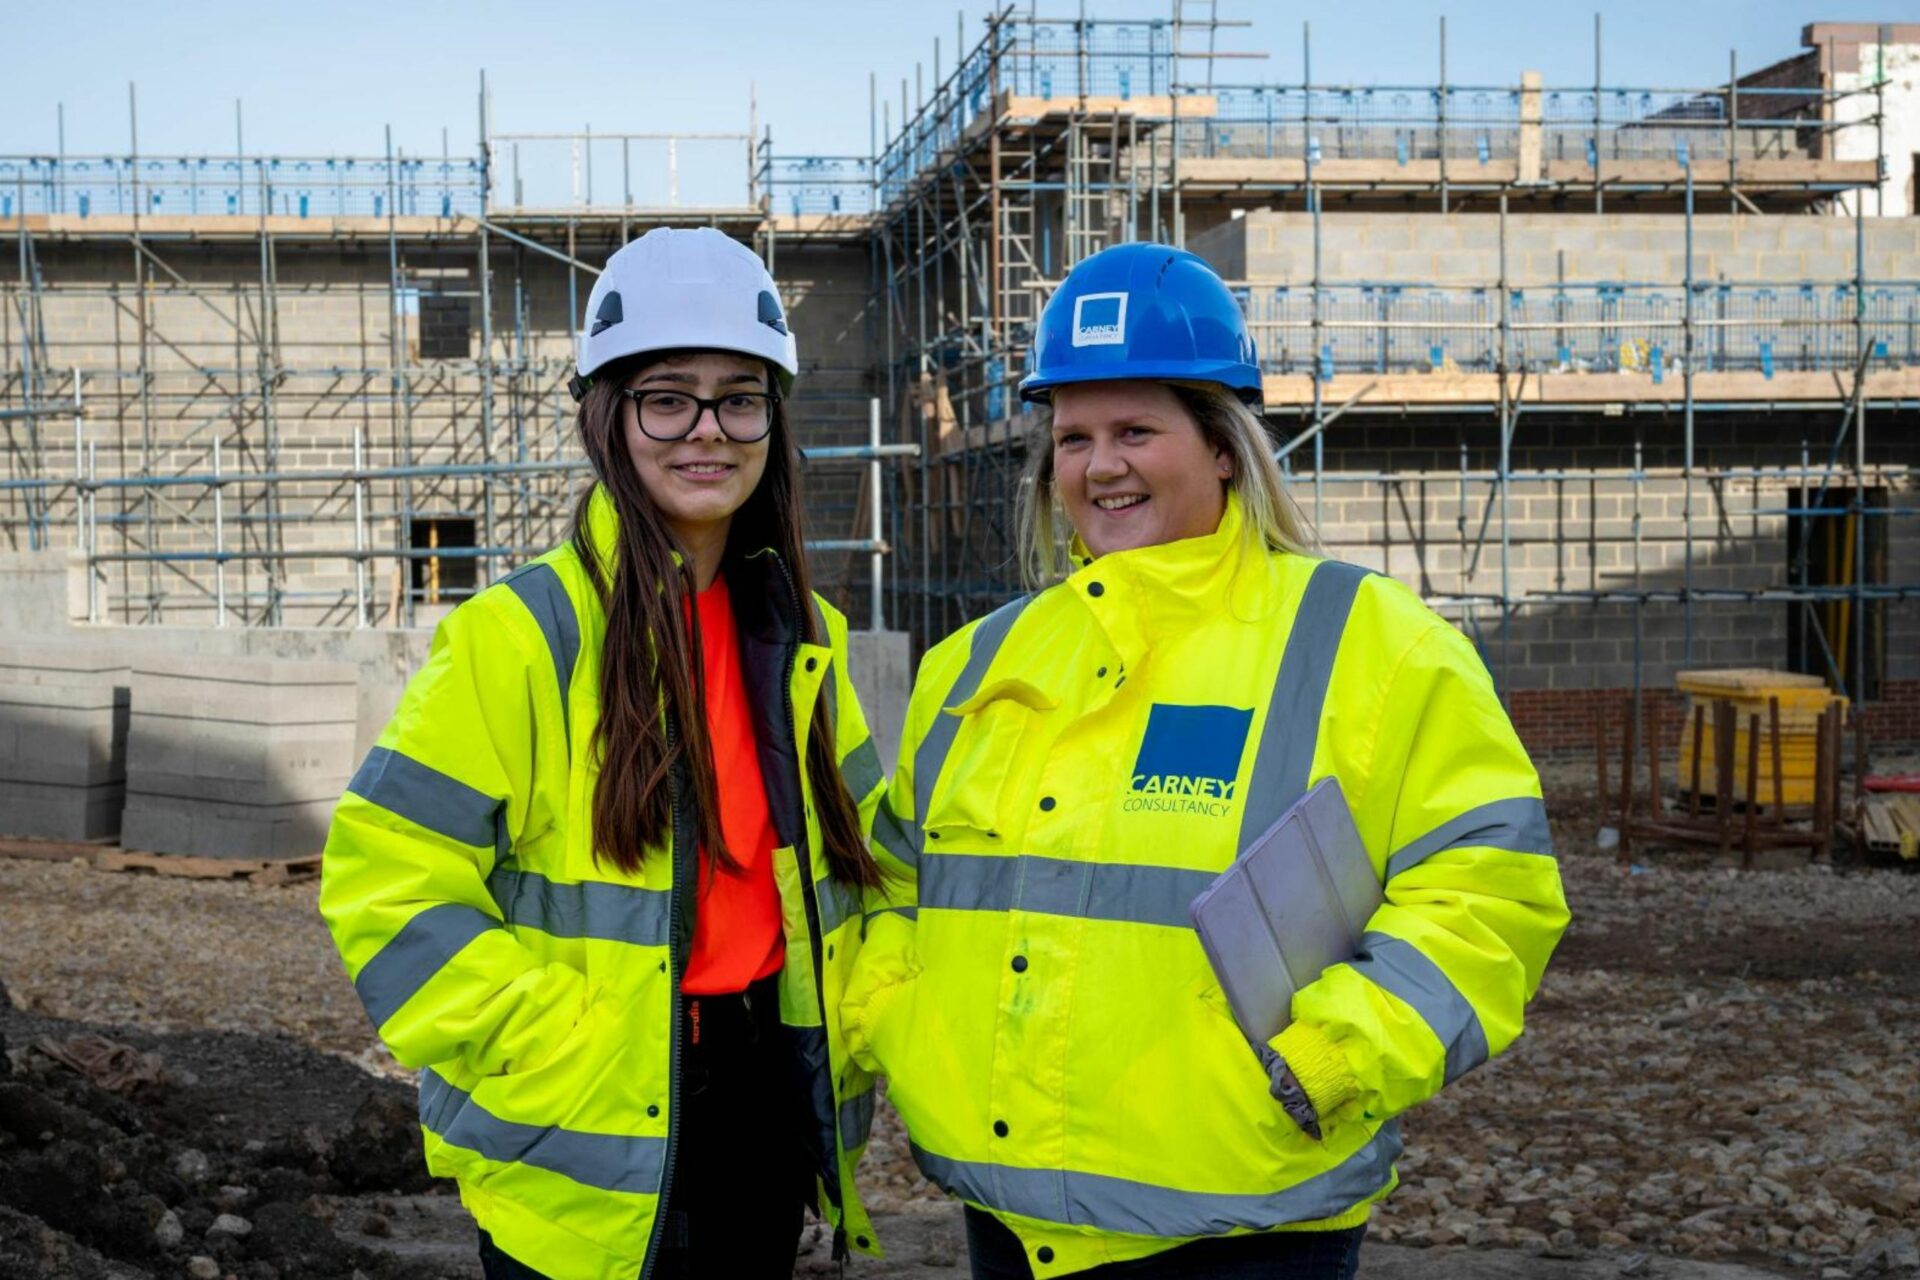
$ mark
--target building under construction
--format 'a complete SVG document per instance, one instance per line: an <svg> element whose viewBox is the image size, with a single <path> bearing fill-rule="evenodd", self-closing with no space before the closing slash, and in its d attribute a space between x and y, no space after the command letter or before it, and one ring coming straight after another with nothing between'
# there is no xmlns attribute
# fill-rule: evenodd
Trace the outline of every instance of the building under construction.
<svg viewBox="0 0 1920 1280"><path fill-rule="evenodd" d="M1818 674L1872 710L1875 735L1920 739L1920 558L1914 466L1920 458L1920 25L1814 24L1794 57L1691 89L1634 87L1634 69L1604 66L1597 19L1592 83L1461 85L1448 79L1444 24L1427 84L1319 84L1303 32L1300 82L1263 82L1244 25L1187 2L1159 22L996 13L896 86L873 83L870 155L794 155L748 111L739 134L502 134L482 80L477 155L304 157L142 155L132 99L123 156L0 156L0 231L18 244L0 315L0 415L8 431L0 530L8 551L70 554L73 616L100 624L376 628L416 627L560 538L583 475L566 388L585 289L610 251L654 225L712 224L756 246L782 281L802 350L796 415L809 451L818 576L861 624L909 630L922 645L1019 591L1012 505L1035 421L1015 392L1039 309L1072 264L1111 244L1144 238L1183 244L1213 262L1241 296L1258 342L1276 445L1329 554L1393 572L1474 637L1534 748L1590 747L1592 700L1670 684L1680 666L1780 666Z"/></svg>

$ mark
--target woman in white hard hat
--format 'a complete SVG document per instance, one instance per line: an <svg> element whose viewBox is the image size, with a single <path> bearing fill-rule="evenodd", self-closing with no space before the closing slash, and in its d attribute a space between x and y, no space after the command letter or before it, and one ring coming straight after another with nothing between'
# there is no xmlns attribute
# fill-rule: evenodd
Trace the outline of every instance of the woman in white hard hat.
<svg viewBox="0 0 1920 1280"><path fill-rule="evenodd" d="M809 591L798 496L798 449L784 407L798 364L774 281L751 251L716 231L658 229L615 253L591 293L575 381L581 440L596 481L577 506L570 540L462 605L439 626L430 657L338 807L326 853L321 909L373 1023L399 1060L418 1069L428 1168L455 1179L480 1228L485 1274L499 1277L791 1276L805 1202L835 1229L835 1252L874 1247L851 1177L872 1116L871 1078L847 1061L833 1010L857 951L863 895L881 882L864 838L883 779L847 669L846 620Z"/></svg>
<svg viewBox="0 0 1920 1280"><path fill-rule="evenodd" d="M1472 645L1394 580L1313 555L1310 534L1286 493L1257 405L1262 381L1244 319L1228 289L1198 257L1162 245L1113 247L1077 265L1043 311L1023 395L1050 408L1022 496L1032 594L959 631L926 654L916 679L896 773L873 830L877 851L903 884L874 914L843 1014L855 1061L884 1074L925 1176L964 1201L974 1277L1157 1276L1347 1280L1354 1272L1370 1206L1393 1187L1398 1115L1511 1043L1567 917L1537 779ZM1242 1031L1197 935L1189 905L1314 786L1333 779L1359 834L1348 865L1379 908L1361 917L1350 960L1302 976L1277 1035ZM1279 964L1267 945L1223 960L1259 977Z"/></svg>

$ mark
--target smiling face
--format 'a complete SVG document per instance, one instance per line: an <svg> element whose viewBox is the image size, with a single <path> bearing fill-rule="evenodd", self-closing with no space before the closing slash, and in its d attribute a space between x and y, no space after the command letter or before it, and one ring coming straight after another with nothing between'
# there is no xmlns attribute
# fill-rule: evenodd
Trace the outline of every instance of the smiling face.
<svg viewBox="0 0 1920 1280"><path fill-rule="evenodd" d="M771 434L749 444L736 443L722 432L713 411L703 411L689 435L671 443L654 439L641 430L636 401L623 397L620 408L623 435L628 456L645 491L683 546L705 545L717 538L722 545L731 518L756 490L767 466ZM672 390L709 400L732 391L768 391L766 365L752 358L723 352L700 352L676 356L645 365L625 381L630 390Z"/></svg>
<svg viewBox="0 0 1920 1280"><path fill-rule="evenodd" d="M1230 455L1209 445L1197 423L1169 385L1150 381L1105 381L1061 386L1053 392L1052 455L1055 489L1076 532L1094 556L1210 534L1216 531L1226 506L1224 482L1234 474Z"/></svg>

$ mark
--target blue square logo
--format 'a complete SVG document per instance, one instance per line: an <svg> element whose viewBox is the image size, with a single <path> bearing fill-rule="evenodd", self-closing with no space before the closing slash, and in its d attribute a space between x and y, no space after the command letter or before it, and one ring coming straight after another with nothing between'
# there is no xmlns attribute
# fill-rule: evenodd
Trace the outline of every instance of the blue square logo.
<svg viewBox="0 0 1920 1280"><path fill-rule="evenodd" d="M1083 294L1074 302L1072 346L1076 348L1091 346L1124 344L1128 296L1125 292Z"/></svg>
<svg viewBox="0 0 1920 1280"><path fill-rule="evenodd" d="M1253 711L1223 706L1156 704L1150 708L1148 724L1133 771L1129 790L1135 793L1193 797L1231 801Z"/></svg>

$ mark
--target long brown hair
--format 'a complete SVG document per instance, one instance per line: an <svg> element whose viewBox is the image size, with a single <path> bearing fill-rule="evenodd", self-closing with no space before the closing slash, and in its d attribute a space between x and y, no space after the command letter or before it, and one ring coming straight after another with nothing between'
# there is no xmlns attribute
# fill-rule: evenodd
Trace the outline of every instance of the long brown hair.
<svg viewBox="0 0 1920 1280"><path fill-rule="evenodd" d="M594 853L630 875L639 871L646 850L665 843L672 831L673 771L682 765L690 781L694 836L708 857L730 872L740 869L724 838L712 750L706 726L698 612L687 607L695 592L689 556L675 564L676 538L630 463L623 438L621 390L636 369L667 357L653 353L599 371L579 406L578 425L583 447L618 516L618 541L607 560L592 544L587 522L592 490L582 495L573 517L570 540L589 574L607 615L600 670L601 709L592 744L600 769L592 806ZM728 557L769 547L780 556L802 603L797 625L806 642L825 643L812 602L800 513L799 456L783 402L775 401L766 472L730 524ZM827 867L836 881L877 888L881 873L862 836L857 808L840 775L824 698L814 705L806 764Z"/></svg>

